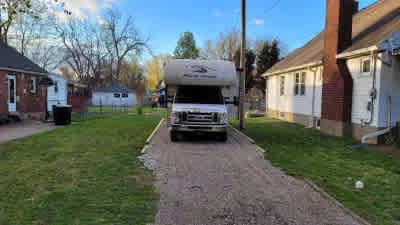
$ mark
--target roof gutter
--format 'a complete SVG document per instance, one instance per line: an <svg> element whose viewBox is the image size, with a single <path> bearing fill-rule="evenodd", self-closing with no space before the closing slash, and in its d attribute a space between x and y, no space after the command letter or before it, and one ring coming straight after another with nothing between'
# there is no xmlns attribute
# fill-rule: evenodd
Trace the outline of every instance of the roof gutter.
<svg viewBox="0 0 400 225"><path fill-rule="evenodd" d="M36 75L43 76L47 76L47 73L42 73L29 71L16 69L4 67L0 67L0 70L15 72L19 73L23 73Z"/></svg>
<svg viewBox="0 0 400 225"><path fill-rule="evenodd" d="M341 53L336 56L337 59L349 59L357 57L362 56L370 55L372 51L376 51L379 50L378 46L374 45L372 46L367 48L359 49L354 51Z"/></svg>
<svg viewBox="0 0 400 225"><path fill-rule="evenodd" d="M269 73L267 72L262 75L262 77L266 77L280 74L303 69L319 66L323 64L323 61L321 60L307 64L305 64L298 66L287 68L289 69L280 70L273 72Z"/></svg>

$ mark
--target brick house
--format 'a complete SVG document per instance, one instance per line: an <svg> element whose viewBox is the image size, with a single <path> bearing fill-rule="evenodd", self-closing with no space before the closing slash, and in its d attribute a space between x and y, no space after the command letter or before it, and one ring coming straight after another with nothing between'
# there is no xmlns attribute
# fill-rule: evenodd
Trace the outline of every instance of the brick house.
<svg viewBox="0 0 400 225"><path fill-rule="evenodd" d="M348 136L358 139L371 135L369 142L378 144L380 135L393 128L400 119L400 0L380 0L362 10L358 10L358 2L354 0L326 0L326 19L325 30L319 34L301 48L295 50L263 74L267 81L266 96L267 112L270 116L302 124L308 127L315 127L328 134L339 136Z"/></svg>
<svg viewBox="0 0 400 225"><path fill-rule="evenodd" d="M47 85L41 85L41 81L46 77L46 72L41 68L30 60L22 55L15 49L3 43L0 43L0 119L5 119L12 115L24 119L44 119L46 114L46 107Z"/></svg>

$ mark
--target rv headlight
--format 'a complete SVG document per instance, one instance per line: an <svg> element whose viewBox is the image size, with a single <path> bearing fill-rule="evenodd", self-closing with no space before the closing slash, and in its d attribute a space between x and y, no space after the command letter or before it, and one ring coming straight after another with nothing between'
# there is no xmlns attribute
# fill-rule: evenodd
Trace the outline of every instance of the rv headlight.
<svg viewBox="0 0 400 225"><path fill-rule="evenodd" d="M172 123L180 123L180 113L178 112L172 112L170 118Z"/></svg>
<svg viewBox="0 0 400 225"><path fill-rule="evenodd" d="M220 123L223 124L228 124L229 122L229 117L227 113L221 113L220 116Z"/></svg>

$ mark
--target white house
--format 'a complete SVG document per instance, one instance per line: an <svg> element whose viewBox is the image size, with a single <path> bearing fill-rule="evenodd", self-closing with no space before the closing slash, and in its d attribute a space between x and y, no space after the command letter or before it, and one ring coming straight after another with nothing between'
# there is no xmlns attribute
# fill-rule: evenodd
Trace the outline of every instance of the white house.
<svg viewBox="0 0 400 225"><path fill-rule="evenodd" d="M327 0L326 21L325 30L301 48L295 50L265 73L267 85L266 91L267 111L270 116L293 122L300 123L306 126L320 128L324 133L340 136L350 136L360 140L369 138L369 143L376 143L382 139L377 138L392 129L400 119L400 0L380 0L358 12L358 2L353 0Z"/></svg>
<svg viewBox="0 0 400 225"><path fill-rule="evenodd" d="M137 104L137 102L136 93L132 90L123 86L118 84L116 84L103 88L96 89L93 91L92 98L92 104L97 106L101 105L106 106L133 106Z"/></svg>
<svg viewBox="0 0 400 225"><path fill-rule="evenodd" d="M53 85L48 87L47 90L47 107L49 112L52 112L53 105L61 104L66 105L67 103L68 95L68 91L67 87L68 83L68 79L65 77L61 75L53 73L49 73L48 75L53 81Z"/></svg>

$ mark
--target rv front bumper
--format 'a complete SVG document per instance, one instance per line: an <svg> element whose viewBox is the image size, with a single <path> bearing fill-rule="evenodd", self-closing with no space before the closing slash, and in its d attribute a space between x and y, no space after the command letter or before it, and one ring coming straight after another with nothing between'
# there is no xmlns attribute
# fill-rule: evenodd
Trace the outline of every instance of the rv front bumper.
<svg viewBox="0 0 400 225"><path fill-rule="evenodd" d="M203 132L222 133L227 132L229 125L197 125L179 124L172 124L169 129L170 131L174 131L193 132Z"/></svg>

